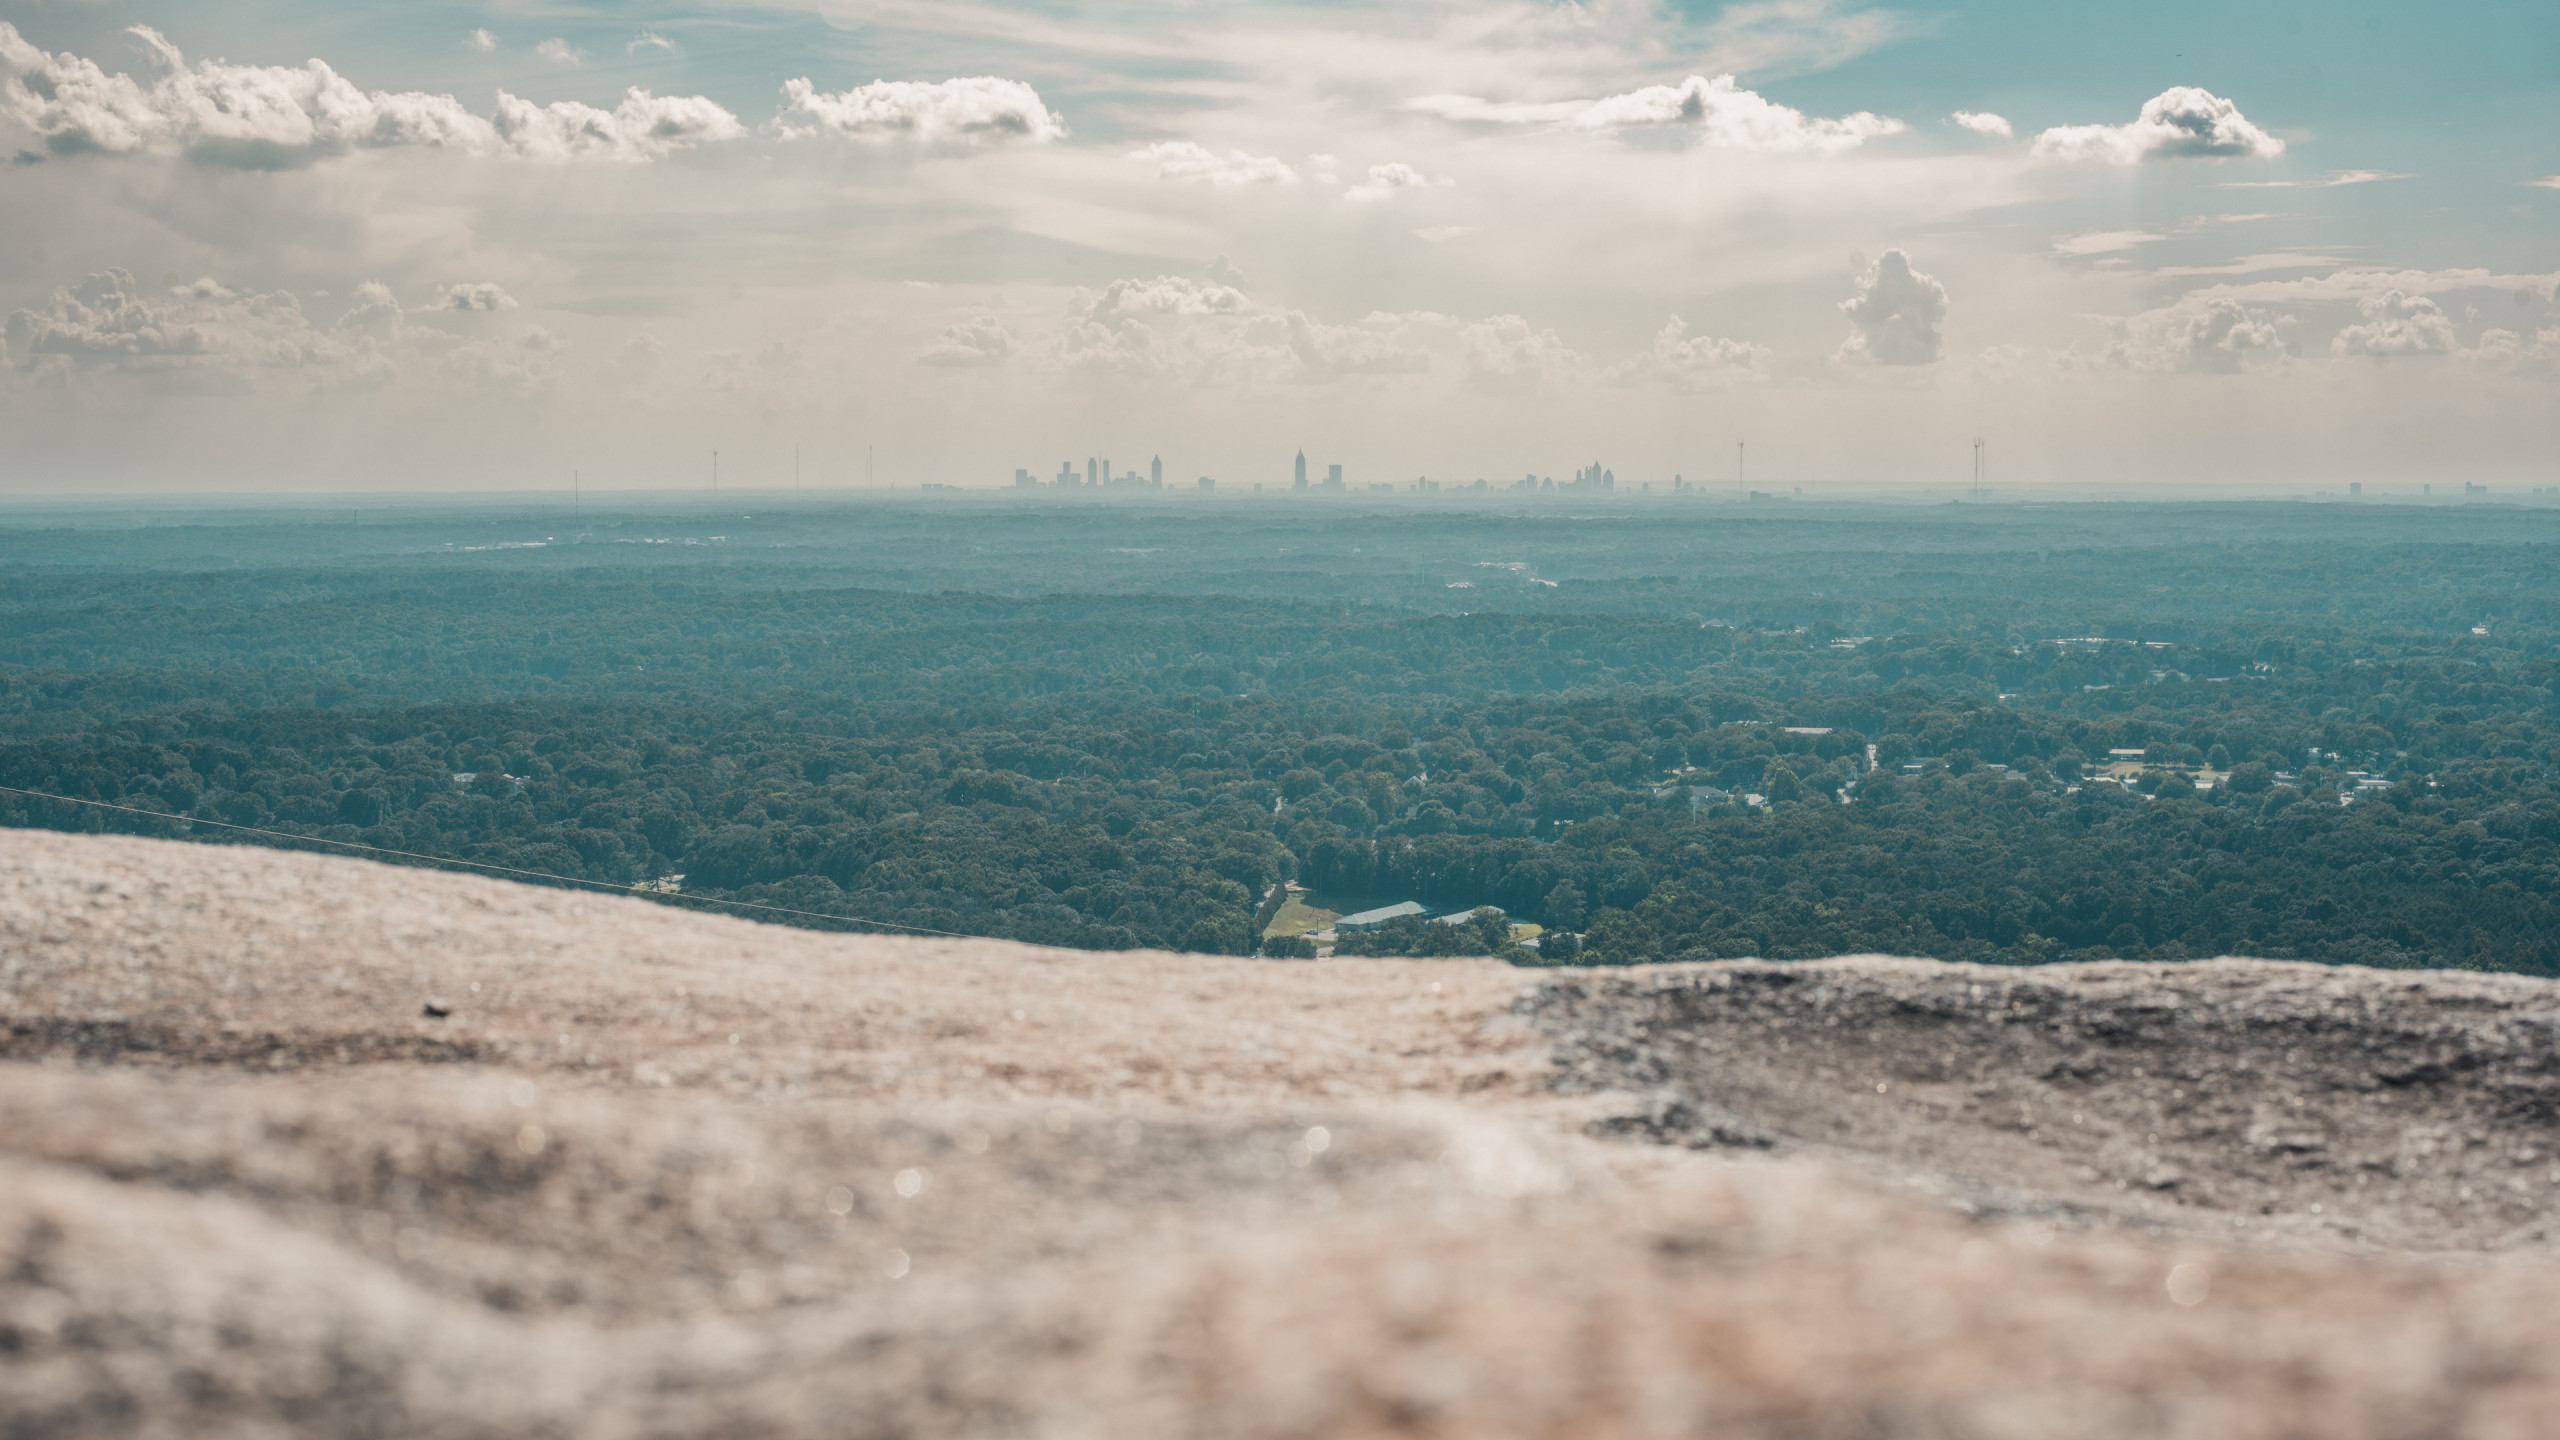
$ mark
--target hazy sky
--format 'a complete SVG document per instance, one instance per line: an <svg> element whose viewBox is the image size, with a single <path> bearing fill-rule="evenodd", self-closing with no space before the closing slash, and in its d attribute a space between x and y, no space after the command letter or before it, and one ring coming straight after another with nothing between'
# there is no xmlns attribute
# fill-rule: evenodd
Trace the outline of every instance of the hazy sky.
<svg viewBox="0 0 2560 1440"><path fill-rule="evenodd" d="M1867 5L1852 3L974 3L970 0L701 4L0 0L0 311L7 313L0 490L502 488L702 485L715 447L736 484L859 479L993 484L1095 455L1233 486L1284 480L1296 447L1364 482L1562 474L1593 458L1634 480L1730 482L1741 439L1757 484L1875 488L1959 485L1981 434L2002 487L2560 485L2560 8L2549 1Z"/></svg>

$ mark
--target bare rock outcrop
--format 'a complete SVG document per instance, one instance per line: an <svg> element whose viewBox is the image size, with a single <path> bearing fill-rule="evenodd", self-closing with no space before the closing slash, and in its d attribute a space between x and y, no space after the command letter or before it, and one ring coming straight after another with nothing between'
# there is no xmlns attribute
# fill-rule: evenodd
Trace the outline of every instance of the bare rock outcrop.
<svg viewBox="0 0 2560 1440"><path fill-rule="evenodd" d="M1599 1123L1605 1129L1694 1145L1790 1146L1872 1158L1887 1170L1936 1178L1984 1205L2211 1232L2261 1227L2406 1250L2479 1251L2542 1247L2560 1236L2560 985L2518 976L2385 972L2280 962L2102 963L2029 970L1872 959L1803 963L1734 962L1571 977L1539 987L1523 1006L1554 1043L1564 1088L1644 1093L1651 1103Z"/></svg>
<svg viewBox="0 0 2560 1440"><path fill-rule="evenodd" d="M0 1434L16 1436L1201 1436L2537 1437L2560 1402L2560 1364L2543 1339L2560 1301L2549 1253L2553 986L2534 981L2227 963L2004 972L1891 960L1530 973L1484 962L1262 962L811 935L603 897L260 851L0 831Z"/></svg>

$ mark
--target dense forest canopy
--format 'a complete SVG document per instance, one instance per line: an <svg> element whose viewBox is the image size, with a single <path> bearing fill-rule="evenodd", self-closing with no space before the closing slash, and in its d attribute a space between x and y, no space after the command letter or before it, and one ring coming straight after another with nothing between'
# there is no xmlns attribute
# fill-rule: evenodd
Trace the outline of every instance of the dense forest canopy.
<svg viewBox="0 0 2560 1440"><path fill-rule="evenodd" d="M1188 497L1126 502L765 495L706 505L20 509L0 516L0 785L127 804L157 819L0 796L0 822L239 840L198 818L626 885L680 875L683 894L1082 947L1252 951L1273 883L1452 910L1485 904L1582 940L1588 962L1879 950L2001 962L2229 954L2560 973L2560 789L2553 783L2557 511L2485 506L2235 505L1753 506L1669 498L1511 505ZM1414 925L1346 949L1449 949L1455 929Z"/></svg>

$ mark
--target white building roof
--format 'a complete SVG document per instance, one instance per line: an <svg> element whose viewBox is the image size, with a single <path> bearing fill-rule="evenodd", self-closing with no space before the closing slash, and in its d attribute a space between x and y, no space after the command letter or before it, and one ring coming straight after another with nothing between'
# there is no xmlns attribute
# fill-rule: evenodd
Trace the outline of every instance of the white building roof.
<svg viewBox="0 0 2560 1440"><path fill-rule="evenodd" d="M1409 901L1342 917L1334 923L1337 930L1345 928L1356 929L1371 928L1396 918L1425 914L1425 906Z"/></svg>

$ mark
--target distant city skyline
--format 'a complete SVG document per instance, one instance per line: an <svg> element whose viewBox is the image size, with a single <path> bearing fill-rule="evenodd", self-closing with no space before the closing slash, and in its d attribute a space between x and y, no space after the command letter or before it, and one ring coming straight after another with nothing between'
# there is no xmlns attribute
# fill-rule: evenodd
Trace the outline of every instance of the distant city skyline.
<svg viewBox="0 0 2560 1440"><path fill-rule="evenodd" d="M2548 5L2063 8L2006 0L1929 9L1845 0L1162 4L741 0L701 14L647 2L537 12L497 0L354 11L298 0L247 10L152 0L0 0L0 426L0 492L439 489L694 488L719 450L724 486L1049 483L1054 435L1090 436L1092 484L1108 454L1176 457L1148 485L1297 485L1264 467L1317 437L1359 484L1511 474L1515 457L1606 454L1619 477L1715 484L1747 435L1753 483L1911 490L1970 486L1975 436L1997 437L1996 490L2530 490L2560 477L2560 11Z"/></svg>
<svg viewBox="0 0 2560 1440"><path fill-rule="evenodd" d="M1535 493L1580 496L1614 495L1716 498L1755 502L1806 498L1805 486L1758 478L1756 485L1739 471L1746 442L1736 442L1735 472L1719 479L1676 472L1666 477L1632 476L1622 490L1615 468L1596 460L1574 467L1565 482L1533 469L1512 478L1415 475L1404 479L1366 479L1347 469L1345 462L1326 461L1324 479L1310 483L1307 453L1300 448L1291 459L1289 484L1263 480L1256 469L1227 476L1226 495L1383 495L1444 494L1451 496ZM1009 488L1018 491L1220 491L1219 477L1202 474L1190 486L1164 484L1164 458L1156 455L1143 479L1135 470L1113 474L1107 462L1088 459L1082 480L1072 462L1062 462L1056 478L1042 482L1029 467L1015 467L1010 487L926 483L932 489ZM1817 487L1815 498L1860 498L1901 493L1917 497L1960 498L1977 502L2066 501L2077 497L2068 489L1994 486L1985 465L1988 440L1976 436L1971 445L1974 471L1963 483L1899 487L1889 490L1852 486ZM2466 481L2445 493L2444 499L2560 506L2560 485L2505 487ZM2255 494L2315 499L2356 500L2368 498L2365 482L2350 482L2341 489L2300 491L2264 490ZM2376 486L2369 497L2375 500L2434 501L2436 487L2424 481L2397 491Z"/></svg>

